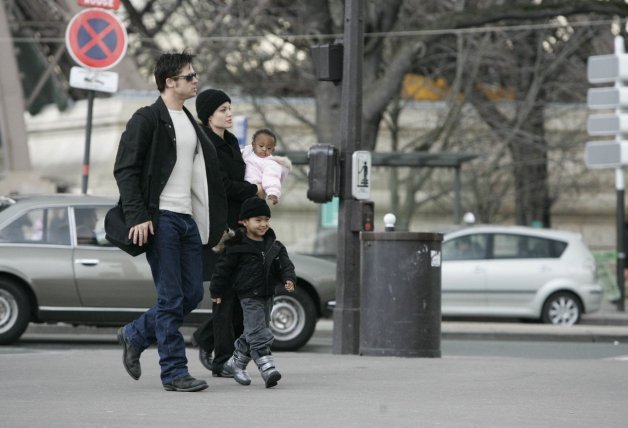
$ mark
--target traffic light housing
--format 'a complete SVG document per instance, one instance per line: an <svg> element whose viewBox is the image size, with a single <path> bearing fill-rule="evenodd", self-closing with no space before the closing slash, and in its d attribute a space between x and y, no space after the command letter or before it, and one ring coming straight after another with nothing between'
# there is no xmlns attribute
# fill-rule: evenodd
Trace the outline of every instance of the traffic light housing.
<svg viewBox="0 0 628 428"><path fill-rule="evenodd" d="M361 200L359 201L351 201L351 203L355 205L351 217L351 231L358 232L364 231L365 232L374 232L374 201L369 201Z"/></svg>
<svg viewBox="0 0 628 428"><path fill-rule="evenodd" d="M340 182L339 178L340 170L340 163L339 152L337 148L328 144L317 144L310 147L308 151L308 160L309 164L308 183L307 198L313 202L324 203L331 201L333 197L338 195Z"/></svg>
<svg viewBox="0 0 628 428"><path fill-rule="evenodd" d="M311 55L316 76L319 81L331 81L336 84L342 81L343 71L343 43L330 43L311 47Z"/></svg>

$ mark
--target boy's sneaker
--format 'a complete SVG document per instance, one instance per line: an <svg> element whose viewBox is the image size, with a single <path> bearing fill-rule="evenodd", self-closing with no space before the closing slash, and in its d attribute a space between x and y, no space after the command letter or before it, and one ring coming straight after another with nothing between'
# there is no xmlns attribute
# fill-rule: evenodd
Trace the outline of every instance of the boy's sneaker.
<svg viewBox="0 0 628 428"><path fill-rule="evenodd" d="M240 357L236 358L234 354L223 366L222 371L229 373L233 377L236 382L242 385L248 385L251 383L251 379L246 370L250 358L246 359L246 357Z"/></svg>
<svg viewBox="0 0 628 428"><path fill-rule="evenodd" d="M276 386L278 382L281 378L280 372L275 368L274 364L273 357L269 355L261 357L254 361L258 367L263 379L265 383L265 388L270 388Z"/></svg>

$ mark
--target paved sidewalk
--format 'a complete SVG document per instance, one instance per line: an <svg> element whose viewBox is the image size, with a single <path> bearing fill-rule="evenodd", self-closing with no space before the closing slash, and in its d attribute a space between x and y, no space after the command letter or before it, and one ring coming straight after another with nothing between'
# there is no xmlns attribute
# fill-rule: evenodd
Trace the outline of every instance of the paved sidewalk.
<svg viewBox="0 0 628 428"><path fill-rule="evenodd" d="M240 386L230 379L214 378L201 367L197 358L190 358L189 365L192 374L208 381L210 389L196 393L165 392L160 385L157 352L151 348L142 354L142 379L133 381L122 368L120 350L115 348L67 344L54 347L5 347L0 355L0 426L10 428L156 428L237 427L248 426L281 428L308 427L378 428L433 427L460 428L505 428L554 427L560 428L625 427L628 420L625 358L528 358L489 356L445 356L438 358L366 357L307 352L277 353L277 366L284 376L277 387L265 390L255 367L248 367L254 382L249 386Z"/></svg>
<svg viewBox="0 0 628 428"><path fill-rule="evenodd" d="M122 369L120 348L102 344L103 340L115 343L115 329L62 326L30 326L24 342L2 348L0 355L0 428L131 428L146 426L153 428L256 426L279 428L288 427L386 427L506 428L557 427L561 428L624 427L628 422L626 369L628 361L628 315L615 313L614 307L606 307L592 319L586 316L583 325L560 327L529 323L444 321L441 326L443 338L523 340L619 341L611 356L570 358L509 356L445 355L441 358L371 357L329 354L333 324L330 320L319 321L315 340L300 352L276 353L277 365L284 375L277 388L265 389L254 365L248 368L254 382L245 388L228 379L213 378L201 367L193 349L187 349L191 374L207 380L211 388L199 393L164 392L160 383L157 351L151 347L142 354L142 378L135 382ZM89 334L94 334L95 345L89 343ZM59 342L53 341L56 334L64 339ZM43 337L45 344L36 343Z"/></svg>
<svg viewBox="0 0 628 428"><path fill-rule="evenodd" d="M499 322L461 321L444 321L441 325L442 339L526 340L543 341L560 341L628 343L628 311L618 311L616 305L604 301L601 310L591 314L584 314L580 324L572 326L556 326L532 322L520 322L509 320Z"/></svg>

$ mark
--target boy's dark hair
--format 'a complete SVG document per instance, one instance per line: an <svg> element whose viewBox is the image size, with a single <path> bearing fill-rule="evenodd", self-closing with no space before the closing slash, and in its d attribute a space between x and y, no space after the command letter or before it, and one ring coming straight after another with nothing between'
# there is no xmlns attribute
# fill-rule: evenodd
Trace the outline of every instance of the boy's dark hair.
<svg viewBox="0 0 628 428"><path fill-rule="evenodd" d="M274 141L275 146L277 142L277 138L276 136L271 130L266 128L263 128L258 130L254 133L252 138L252 142L255 141L256 137L263 134L270 136Z"/></svg>
<svg viewBox="0 0 628 428"><path fill-rule="evenodd" d="M165 89L166 83L166 79L172 77L177 76L182 68L192 63L194 56L193 55L184 51L180 53L164 53L157 59L154 70L154 76L159 92L162 93Z"/></svg>

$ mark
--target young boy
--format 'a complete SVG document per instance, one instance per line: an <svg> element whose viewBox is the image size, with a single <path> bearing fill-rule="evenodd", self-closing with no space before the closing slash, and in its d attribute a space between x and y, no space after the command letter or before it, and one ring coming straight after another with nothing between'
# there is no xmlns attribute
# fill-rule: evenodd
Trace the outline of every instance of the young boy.
<svg viewBox="0 0 628 428"><path fill-rule="evenodd" d="M234 236L225 242L225 251L215 268L210 285L212 303L220 304L224 292L233 284L243 310L244 332L235 342L235 350L233 356L223 365L223 370L229 372L239 384L248 385L252 382L245 369L252 358L258 367L267 388L275 386L282 376L275 367L270 348L274 338L269 326L275 286L280 282L288 292L294 292L296 280L294 266L289 258L285 247L276 239L274 231L270 227L270 208L264 200L253 196L243 202L239 215L240 223L244 226L238 228Z"/></svg>
<svg viewBox="0 0 628 428"><path fill-rule="evenodd" d="M282 182L291 170L292 165L290 160L286 157L276 156L272 155L276 145L276 137L274 133L268 129L260 129L254 133L251 145L244 148L242 154L244 160L246 164L245 180L254 184L260 184L264 190L268 199L272 201L273 205L278 203L281 196L281 192Z"/></svg>

